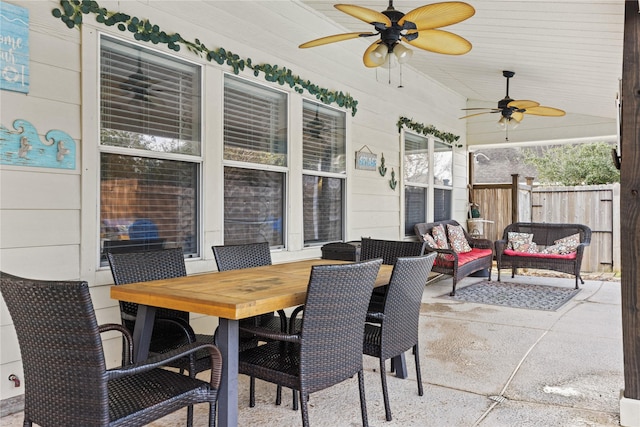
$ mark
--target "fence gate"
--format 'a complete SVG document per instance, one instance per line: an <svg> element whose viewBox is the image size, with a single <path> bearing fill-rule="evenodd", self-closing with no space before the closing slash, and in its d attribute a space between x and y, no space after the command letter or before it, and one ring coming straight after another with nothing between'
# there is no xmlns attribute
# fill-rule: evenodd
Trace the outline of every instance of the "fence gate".
<svg viewBox="0 0 640 427"><path fill-rule="evenodd" d="M566 223L580 223L589 226L593 232L590 246L586 249L582 264L582 270L588 272L619 270L619 247L616 252L614 241L614 222L619 221L619 184L603 185L568 187L540 187L534 188L531 194L531 216L532 222Z"/></svg>

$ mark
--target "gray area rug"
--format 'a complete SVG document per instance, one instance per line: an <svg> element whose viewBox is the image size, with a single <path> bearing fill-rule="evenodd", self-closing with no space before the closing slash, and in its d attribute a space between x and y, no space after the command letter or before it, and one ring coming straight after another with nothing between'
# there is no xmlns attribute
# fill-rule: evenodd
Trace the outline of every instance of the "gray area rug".
<svg viewBox="0 0 640 427"><path fill-rule="evenodd" d="M443 295L441 298L478 303L539 310L555 311L561 307L580 291L580 289L558 287L554 286L528 284L508 282L486 281L482 281L462 288L456 289L456 296Z"/></svg>

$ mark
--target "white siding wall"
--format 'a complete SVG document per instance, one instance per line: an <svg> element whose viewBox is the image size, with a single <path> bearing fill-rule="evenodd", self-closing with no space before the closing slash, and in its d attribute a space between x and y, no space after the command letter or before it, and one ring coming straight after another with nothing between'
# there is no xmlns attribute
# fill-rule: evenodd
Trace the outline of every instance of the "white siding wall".
<svg viewBox="0 0 640 427"><path fill-rule="evenodd" d="M281 65L320 86L349 93L359 101L357 116L348 119L347 240L354 240L364 236L389 239L403 239L399 132L395 124L401 115L462 137L454 150L454 218L464 223L467 211L465 122L457 119L466 99L407 68L403 69L403 88L386 84L387 73L364 68L361 61L363 51L371 41L354 40L306 50L297 49L297 45L310 39L345 31L322 19L303 5L293 2L232 2L100 1L100 6L150 20L168 32L178 32L187 40L198 38L210 48L223 47L253 61ZM97 24L92 17L86 17L82 31L70 30L60 21L51 16L51 10L59 5L56 1L9 1L30 10L31 86L29 95L1 92L1 124L11 130L14 119L28 120L43 134L52 129L64 130L77 141L77 170L63 172L42 168L2 167L0 171L0 270L13 274L46 279L83 279L90 283L99 322L119 322L117 302L109 299L110 271L97 267L98 125L97 85L98 32L102 31L131 40L128 34ZM176 55L204 64L204 106L203 259L188 262L188 273L215 270L210 246L222 242L222 99L223 74L231 69L203 60L183 49ZM300 183L290 182L288 250L273 254L274 262L320 256L320 248L302 249ZM22 377L20 357L11 320L3 301L0 307L0 379L12 373ZM365 144L380 158L384 152L388 173L383 178L377 172L354 170L354 155ZM291 157L299 156L301 132L299 113L303 96L291 91ZM116 364L120 358L119 341L114 336L106 342L108 364ZM193 323L196 329L211 332L216 323L215 319L194 316ZM0 395L4 399L23 393L3 380L0 384ZM388 186L392 167L399 183L395 191ZM396 81L399 70L393 69L391 74ZM243 72L242 76L254 79L251 72ZM266 84L260 75L256 81ZM432 55L417 51L415 55Z"/></svg>

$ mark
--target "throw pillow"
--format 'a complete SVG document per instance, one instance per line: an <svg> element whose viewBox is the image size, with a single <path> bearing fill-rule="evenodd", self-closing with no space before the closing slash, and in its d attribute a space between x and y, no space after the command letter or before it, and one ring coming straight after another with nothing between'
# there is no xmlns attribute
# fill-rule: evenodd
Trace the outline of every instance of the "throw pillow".
<svg viewBox="0 0 640 427"><path fill-rule="evenodd" d="M515 251L524 252L529 252L533 238L533 234L514 232L508 232L508 241L507 248Z"/></svg>
<svg viewBox="0 0 640 427"><path fill-rule="evenodd" d="M428 246L433 249L438 249L438 246L436 242L432 236L430 234L426 233L422 236L424 241L427 245Z"/></svg>
<svg viewBox="0 0 640 427"><path fill-rule="evenodd" d="M554 241L554 246L557 246L560 254L568 254L576 251L578 246L580 243L580 236L577 232L576 234L568 236L564 238L560 239Z"/></svg>
<svg viewBox="0 0 640 427"><path fill-rule="evenodd" d="M448 241L444 227L442 224L440 224L432 228L432 235L437 245L438 249L449 249Z"/></svg>
<svg viewBox="0 0 640 427"><path fill-rule="evenodd" d="M449 243L451 248L457 253L463 253L470 252L472 249L469 244L463 231L462 226L455 226L447 223L447 230L449 238Z"/></svg>
<svg viewBox="0 0 640 427"><path fill-rule="evenodd" d="M553 254L557 255L561 254L562 246L563 245L553 245L547 247L540 252L543 254Z"/></svg>

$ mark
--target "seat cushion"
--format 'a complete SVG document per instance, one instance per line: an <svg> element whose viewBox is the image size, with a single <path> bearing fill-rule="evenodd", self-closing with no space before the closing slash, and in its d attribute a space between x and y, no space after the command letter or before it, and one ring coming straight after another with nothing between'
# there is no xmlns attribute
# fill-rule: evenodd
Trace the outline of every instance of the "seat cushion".
<svg viewBox="0 0 640 427"><path fill-rule="evenodd" d="M576 259L577 252L572 252L568 254L539 253L532 253L520 252L509 249L505 249L503 255L512 256L548 259L568 259L566 260Z"/></svg>
<svg viewBox="0 0 640 427"><path fill-rule="evenodd" d="M461 253L458 254L458 266L461 266L469 262L479 259L484 258L488 256L491 257L493 253L491 249L481 249L475 248L470 251L471 252ZM453 261L443 259L439 257L435 261L435 265L439 267L446 268L453 268Z"/></svg>

